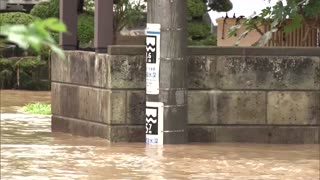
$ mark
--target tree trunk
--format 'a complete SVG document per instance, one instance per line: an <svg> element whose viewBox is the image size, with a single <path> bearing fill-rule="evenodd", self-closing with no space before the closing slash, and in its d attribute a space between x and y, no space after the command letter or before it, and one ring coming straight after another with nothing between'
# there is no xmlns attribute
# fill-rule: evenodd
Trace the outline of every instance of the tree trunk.
<svg viewBox="0 0 320 180"><path fill-rule="evenodd" d="M161 25L160 45L160 70L159 95L153 95L147 94L147 102L161 102L164 104L163 109L163 144L179 144L186 143L187 139L186 129L187 121L187 62L185 57L187 40L187 33L186 29L187 25L187 0L148 0L148 13L147 22L159 24Z"/></svg>

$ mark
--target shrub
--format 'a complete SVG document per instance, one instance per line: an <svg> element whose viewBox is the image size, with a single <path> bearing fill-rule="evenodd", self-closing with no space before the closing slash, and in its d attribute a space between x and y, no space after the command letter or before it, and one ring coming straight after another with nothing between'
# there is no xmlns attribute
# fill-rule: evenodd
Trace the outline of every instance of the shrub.
<svg viewBox="0 0 320 180"><path fill-rule="evenodd" d="M29 113L34 114L51 115L51 106L50 104L37 102L38 103L30 103L23 107L23 111Z"/></svg>
<svg viewBox="0 0 320 180"><path fill-rule="evenodd" d="M187 1L188 13L188 43L190 45L216 45L216 37L210 33L210 24L204 21L204 15L206 15L207 11L207 6L206 4L207 0L189 0Z"/></svg>
<svg viewBox="0 0 320 180"><path fill-rule="evenodd" d="M59 15L59 0L50 0L50 2L48 12L49 17L57 17L58 19Z"/></svg>
<svg viewBox="0 0 320 180"><path fill-rule="evenodd" d="M33 8L30 13L34 16L38 17L43 19L51 17L59 17L59 0L52 0L48 2L43 2L39 3L33 7Z"/></svg>
<svg viewBox="0 0 320 180"><path fill-rule="evenodd" d="M1 88L15 88L33 90L48 90L50 85L47 80L43 81L42 78L48 78L48 66L47 62L40 60L35 57L20 57L22 58L0 59L0 76ZM19 81L20 85L21 86L17 87L17 72L19 71L20 78Z"/></svg>
<svg viewBox="0 0 320 180"><path fill-rule="evenodd" d="M40 18L43 19L50 17L49 12L49 8L50 2L42 2L37 4L32 8L32 9L30 13L32 15Z"/></svg>
<svg viewBox="0 0 320 180"><path fill-rule="evenodd" d="M188 13L188 17L202 17L205 12L207 11L207 7L205 3L203 3L203 0L188 0L187 3Z"/></svg>
<svg viewBox="0 0 320 180"><path fill-rule="evenodd" d="M213 35L213 34L209 36L205 39L199 40L193 40L190 38L188 38L188 43L189 45L198 46L216 46L217 44L217 40L216 35Z"/></svg>
<svg viewBox="0 0 320 180"><path fill-rule="evenodd" d="M206 23L202 21L193 21L188 23L188 34L193 40L206 39L210 34L210 28L209 24Z"/></svg>
<svg viewBox="0 0 320 180"><path fill-rule="evenodd" d="M12 87L14 82L14 76L15 76L14 72L15 72L14 68L14 64L10 60L2 58L0 58L0 89L10 87Z"/></svg>
<svg viewBox="0 0 320 180"><path fill-rule="evenodd" d="M0 13L0 25L3 24L21 24L26 25L31 23L37 19L37 17L35 17L29 14L19 12L17 13Z"/></svg>
<svg viewBox="0 0 320 180"><path fill-rule="evenodd" d="M80 42L81 45L83 45L87 44L94 39L94 16L87 14L81 14L78 18L78 38Z"/></svg>

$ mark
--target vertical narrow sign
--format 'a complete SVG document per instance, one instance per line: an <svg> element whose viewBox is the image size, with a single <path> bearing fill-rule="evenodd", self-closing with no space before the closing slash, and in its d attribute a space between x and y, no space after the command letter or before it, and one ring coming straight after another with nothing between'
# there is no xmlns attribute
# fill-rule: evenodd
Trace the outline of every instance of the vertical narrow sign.
<svg viewBox="0 0 320 180"><path fill-rule="evenodd" d="M158 95L159 93L159 77L160 57L160 24L152 24L148 23L147 25L146 34L146 84L146 94L153 95Z"/></svg>
<svg viewBox="0 0 320 180"><path fill-rule="evenodd" d="M159 144L159 145L163 144L163 109L164 107L162 102L146 102L146 144Z"/></svg>

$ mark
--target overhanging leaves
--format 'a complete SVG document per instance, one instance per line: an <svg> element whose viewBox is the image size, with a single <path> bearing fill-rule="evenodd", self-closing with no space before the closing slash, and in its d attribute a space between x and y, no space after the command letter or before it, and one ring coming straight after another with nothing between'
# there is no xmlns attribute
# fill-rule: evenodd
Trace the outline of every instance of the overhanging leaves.
<svg viewBox="0 0 320 180"><path fill-rule="evenodd" d="M0 27L0 35L5 36L8 41L16 44L20 47L24 49L32 48L37 52L39 52L42 46L46 46L50 47L52 51L56 53L62 58L64 58L64 54L62 50L56 45L56 43L52 37L51 32L66 32L66 28L64 24L55 18L50 18L45 20L38 20L28 25L4 25Z"/></svg>

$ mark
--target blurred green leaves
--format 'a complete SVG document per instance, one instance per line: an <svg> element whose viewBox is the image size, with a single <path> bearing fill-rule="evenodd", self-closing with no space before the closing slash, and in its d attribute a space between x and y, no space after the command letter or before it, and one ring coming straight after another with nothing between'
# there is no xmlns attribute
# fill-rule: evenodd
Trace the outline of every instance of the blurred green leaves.
<svg viewBox="0 0 320 180"><path fill-rule="evenodd" d="M64 54L62 50L58 46L50 33L56 32L60 33L62 32L66 32L66 26L56 18L49 18L44 20L37 20L27 25L20 25L22 24L15 25L11 25L7 24L0 27L0 35L5 36L6 40L17 45L21 48L26 49L31 48L37 52L40 52L41 47L48 46L51 50L57 54L62 58L64 58Z"/></svg>

